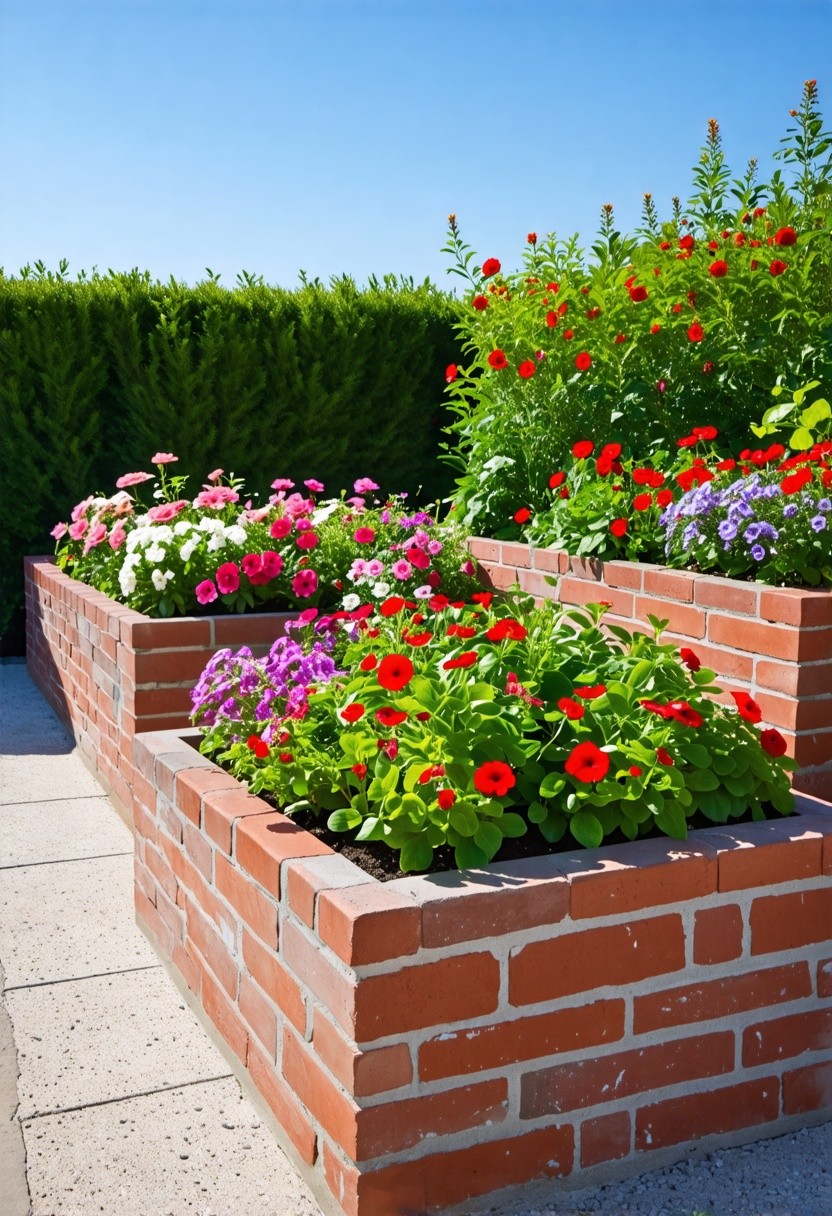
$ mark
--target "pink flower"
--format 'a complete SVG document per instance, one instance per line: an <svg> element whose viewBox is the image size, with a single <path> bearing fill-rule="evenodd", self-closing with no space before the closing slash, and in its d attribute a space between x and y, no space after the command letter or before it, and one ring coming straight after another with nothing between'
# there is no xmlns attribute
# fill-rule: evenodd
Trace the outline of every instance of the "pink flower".
<svg viewBox="0 0 832 1216"><path fill-rule="evenodd" d="M118 522L109 535L108 542L110 547L114 552L119 549L126 539L126 532L122 523Z"/></svg>
<svg viewBox="0 0 832 1216"><path fill-rule="evenodd" d="M146 517L154 522L166 523L175 518L185 509L191 505L189 501L185 500L181 500L171 503L165 503L149 509Z"/></svg>
<svg viewBox="0 0 832 1216"><path fill-rule="evenodd" d="M280 573L283 567L283 560L280 555L272 551L267 551L262 554L249 554L243 557L241 564L243 571L248 578L252 585L265 585Z"/></svg>
<svg viewBox="0 0 832 1216"><path fill-rule="evenodd" d="M257 508L248 508L243 512L244 517L248 522L259 523L263 522L271 512L272 509L270 505Z"/></svg>
<svg viewBox="0 0 832 1216"><path fill-rule="evenodd" d="M228 503L234 503L239 501L239 495L229 487L216 486L203 490L195 499L193 505L198 508L219 509Z"/></svg>
<svg viewBox="0 0 832 1216"><path fill-rule="evenodd" d="M218 468L208 474L207 479L210 482L214 482L218 480L223 474L225 470Z"/></svg>
<svg viewBox="0 0 832 1216"><path fill-rule="evenodd" d="M218 597L217 588L212 580L206 579L198 584L195 589L196 598L199 604L204 605L215 601Z"/></svg>
<svg viewBox="0 0 832 1216"><path fill-rule="evenodd" d="M346 499L346 503L354 508L357 513L363 512L365 508L365 499L362 497L357 495Z"/></svg>
<svg viewBox="0 0 832 1216"><path fill-rule="evenodd" d="M60 522L51 530L50 535L56 540L62 539L61 538L68 533L68 527L66 523Z"/></svg>
<svg viewBox="0 0 832 1216"><path fill-rule="evenodd" d="M289 496L283 503L283 507L284 513L294 520L309 514L314 510L314 502L297 493Z"/></svg>
<svg viewBox="0 0 832 1216"><path fill-rule="evenodd" d="M75 522L79 521L85 514L86 510L92 502L92 497L90 496L77 504L73 509L71 515L71 519Z"/></svg>
<svg viewBox="0 0 832 1216"><path fill-rule="evenodd" d="M87 535L83 551L85 556L92 548L96 547L104 541L107 536L107 527L102 523L97 523L92 528Z"/></svg>
<svg viewBox="0 0 832 1216"><path fill-rule="evenodd" d="M379 489L379 486L369 478L360 478L354 482L354 490L356 494L365 494Z"/></svg>
<svg viewBox="0 0 832 1216"><path fill-rule="evenodd" d="M152 475L145 472L126 473L115 482L117 489L122 489L136 485L152 479Z"/></svg>
<svg viewBox="0 0 832 1216"><path fill-rule="evenodd" d="M353 537L354 541L359 544L371 544L375 539L375 533L373 529L368 527L361 527L356 530Z"/></svg>
<svg viewBox="0 0 832 1216"><path fill-rule="evenodd" d="M384 567L382 562L378 559L373 559L364 566L363 572L367 577L374 578L380 578L384 572Z"/></svg>
<svg viewBox="0 0 832 1216"><path fill-rule="evenodd" d="M467 559L460 567L460 572L469 576L473 576L476 572L476 568L475 564L471 559Z"/></svg>
<svg viewBox="0 0 832 1216"><path fill-rule="evenodd" d="M152 458L151 462L157 465L164 465L169 463L178 462L179 458L171 453L161 452L157 452Z"/></svg>
<svg viewBox="0 0 832 1216"><path fill-rule="evenodd" d="M438 570L433 570L428 575L426 581L429 586L435 590L441 585L441 575Z"/></svg>
<svg viewBox="0 0 832 1216"><path fill-rule="evenodd" d="M270 535L273 539L280 540L285 538L292 531L292 520L286 517L281 517L273 522L270 529Z"/></svg>
<svg viewBox="0 0 832 1216"><path fill-rule="evenodd" d="M309 479L304 481L304 485L310 492L317 493L322 493L324 490L324 485L315 479Z"/></svg>
<svg viewBox="0 0 832 1216"><path fill-rule="evenodd" d="M298 572L292 580L292 592L298 598L308 598L315 594L318 586L318 578L315 570L305 569Z"/></svg>
<svg viewBox="0 0 832 1216"><path fill-rule="evenodd" d="M221 594L230 594L235 592L239 589L240 581L240 574L239 567L233 562L226 562L219 566L216 572L216 579L217 585Z"/></svg>
<svg viewBox="0 0 832 1216"><path fill-rule="evenodd" d="M430 557L421 549L414 546L407 549L406 556L411 565L421 570L425 570L429 568L430 564Z"/></svg>
<svg viewBox="0 0 832 1216"><path fill-rule="evenodd" d="M282 491L294 489L295 483L289 479L283 478L277 478L270 486L277 491Z"/></svg>
<svg viewBox="0 0 832 1216"><path fill-rule="evenodd" d="M315 531L305 530L296 538L296 543L297 547L303 550L310 550L315 548L319 542L319 537L313 532Z"/></svg>
<svg viewBox="0 0 832 1216"><path fill-rule="evenodd" d="M401 580L405 580L411 577L413 573L413 568L409 562L402 559L392 564L391 571L395 578Z"/></svg>
<svg viewBox="0 0 832 1216"><path fill-rule="evenodd" d="M81 518L68 527L69 537L73 540L80 540L87 528L87 523L86 519Z"/></svg>
<svg viewBox="0 0 832 1216"><path fill-rule="evenodd" d="M304 624L309 623L317 617L318 613L318 609L313 607L312 608L308 608L299 613L298 618L297 618L299 622Z"/></svg>

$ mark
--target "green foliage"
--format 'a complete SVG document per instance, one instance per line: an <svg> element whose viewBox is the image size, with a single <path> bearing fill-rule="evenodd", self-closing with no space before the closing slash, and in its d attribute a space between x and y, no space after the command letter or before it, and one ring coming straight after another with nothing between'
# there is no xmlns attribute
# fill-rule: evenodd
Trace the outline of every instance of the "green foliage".
<svg viewBox="0 0 832 1216"><path fill-rule="evenodd" d="M530 236L519 272L503 274L496 258L478 265L452 216L446 251L467 289L459 307L458 327L466 357L449 378L451 406L456 415L446 456L459 473L455 500L462 519L479 531L501 536L519 506L545 509L547 481L575 440L587 435L624 444L638 435L642 454L665 447L693 426L717 425L728 443L745 446L750 420L763 414L775 383L793 390L813 379L827 385L832 376L832 136L823 130L814 80L809 82L780 154L791 175L788 183L779 168L768 183L758 183L754 162L742 177L733 178L725 161L717 122L711 120L686 207L676 198L669 219L660 221L652 196L645 195L642 226L630 237L617 230L612 205L602 207L599 235L586 255L576 239Z"/></svg>
<svg viewBox="0 0 832 1216"><path fill-rule="evenodd" d="M452 302L432 286L388 277L360 291L348 276L325 285L306 281L295 291L272 288L246 274L228 291L211 275L197 286L158 282L138 271L67 279L65 262L55 274L39 263L10 278L0 273L0 358L5 373L0 384L0 470L3 480L3 528L0 534L0 630L21 593L23 553L44 551L47 530L93 487L107 492L121 472L143 468L159 447L179 453L181 471L195 478L219 464L255 485L267 485L279 472L298 481L313 475L330 484L345 485L365 474L395 488L437 497L447 492L449 480L435 458L443 416L440 369L456 354Z"/></svg>
<svg viewBox="0 0 832 1216"><path fill-rule="evenodd" d="M782 401L766 410L759 425L751 424L751 430L759 439L774 435L782 436L782 442L795 451L807 451L817 443L828 441L832 432L832 407L825 397L815 398L810 404L806 404L806 396L820 386L816 380L794 390L791 400ZM780 398L785 391L783 385L779 384L772 389L772 396Z"/></svg>

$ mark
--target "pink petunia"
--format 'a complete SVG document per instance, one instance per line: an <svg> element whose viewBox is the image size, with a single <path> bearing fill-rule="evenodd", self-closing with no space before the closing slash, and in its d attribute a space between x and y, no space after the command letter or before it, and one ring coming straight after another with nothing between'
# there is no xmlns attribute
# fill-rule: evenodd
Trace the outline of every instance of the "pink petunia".
<svg viewBox="0 0 832 1216"><path fill-rule="evenodd" d="M394 577L400 580L405 580L410 578L413 573L413 568L409 562L403 559L401 559L392 564L391 571Z"/></svg>
<svg viewBox="0 0 832 1216"><path fill-rule="evenodd" d="M90 530L87 535L83 551L84 555L88 554L92 548L96 547L106 539L108 532L107 527L102 523L96 523Z"/></svg>
<svg viewBox="0 0 832 1216"><path fill-rule="evenodd" d="M282 491L294 489L295 484L292 480L284 478L277 478L271 484L271 488L277 491Z"/></svg>
<svg viewBox="0 0 832 1216"><path fill-rule="evenodd" d="M126 540L126 532L122 523L120 521L112 530L108 538L108 542L110 547L113 551L117 551Z"/></svg>
<svg viewBox="0 0 832 1216"><path fill-rule="evenodd" d="M314 502L297 493L295 493L286 498L283 504L284 513L294 520L309 515L314 509Z"/></svg>
<svg viewBox="0 0 832 1216"><path fill-rule="evenodd" d="M198 508L219 509L228 503L236 503L239 499L239 495L229 487L217 486L202 491L195 499L193 505Z"/></svg>
<svg viewBox="0 0 832 1216"><path fill-rule="evenodd" d="M375 533L373 529L368 527L360 527L355 532L353 538L356 543L361 544L371 544L375 539Z"/></svg>
<svg viewBox="0 0 832 1216"><path fill-rule="evenodd" d="M212 482L212 483L216 481L223 475L224 471L222 468L217 468L207 475L207 481Z"/></svg>
<svg viewBox="0 0 832 1216"><path fill-rule="evenodd" d="M292 520L286 517L281 517L274 521L270 528L270 535L273 539L280 540L285 538L292 530Z"/></svg>
<svg viewBox="0 0 832 1216"><path fill-rule="evenodd" d="M219 566L216 572L216 579L217 585L221 594L230 594L235 592L239 589L240 581L240 574L239 567L233 562L226 562Z"/></svg>
<svg viewBox="0 0 832 1216"><path fill-rule="evenodd" d="M303 550L310 550L315 548L319 542L319 538L313 531L305 530L297 537L296 542L297 547Z"/></svg>
<svg viewBox="0 0 832 1216"><path fill-rule="evenodd" d="M174 502L161 504L151 508L147 512L147 518L156 523L165 523L175 518L184 510L191 505L189 501L185 500L181 500Z"/></svg>
<svg viewBox="0 0 832 1216"><path fill-rule="evenodd" d="M69 526L68 530L70 538L77 541L81 539L87 529L87 523L86 519L79 519Z"/></svg>
<svg viewBox="0 0 832 1216"><path fill-rule="evenodd" d="M310 492L317 493L322 493L324 490L324 484L314 479L309 479L304 481L304 485Z"/></svg>
<svg viewBox="0 0 832 1216"><path fill-rule="evenodd" d="M383 575L384 571L383 563L378 559L374 559L366 563L364 570L364 574L368 577L377 579Z"/></svg>
<svg viewBox="0 0 832 1216"><path fill-rule="evenodd" d="M62 539L61 538L68 533L68 527L66 523L60 522L51 530L50 535L56 540Z"/></svg>
<svg viewBox="0 0 832 1216"><path fill-rule="evenodd" d="M292 580L292 592L298 598L308 598L315 594L318 586L318 577L316 571L309 569L303 569L298 572Z"/></svg>
<svg viewBox="0 0 832 1216"><path fill-rule="evenodd" d="M365 494L379 489L379 486L369 478L360 478L354 482L354 490L356 494Z"/></svg>
<svg viewBox="0 0 832 1216"><path fill-rule="evenodd" d="M218 598L217 588L212 580L206 579L197 585L195 589L196 598L199 603L203 605L213 602Z"/></svg>
<svg viewBox="0 0 832 1216"><path fill-rule="evenodd" d="M157 452L152 458L151 462L156 465L163 465L171 463L178 462L179 458L171 453L163 452Z"/></svg>
<svg viewBox="0 0 832 1216"><path fill-rule="evenodd" d="M466 559L462 564L459 572L472 577L476 572L476 567L474 562L470 559Z"/></svg>
<svg viewBox="0 0 832 1216"><path fill-rule="evenodd" d="M80 502L72 509L71 518L73 522L77 522L84 516L87 509L92 502L92 496L90 496Z"/></svg>
<svg viewBox="0 0 832 1216"><path fill-rule="evenodd" d="M115 482L117 489L122 489L140 484L152 479L152 475L145 472L136 472L123 475Z"/></svg>
<svg viewBox="0 0 832 1216"><path fill-rule="evenodd" d="M353 496L345 500L348 505L352 506L355 512L359 514L365 510L365 499L360 496Z"/></svg>

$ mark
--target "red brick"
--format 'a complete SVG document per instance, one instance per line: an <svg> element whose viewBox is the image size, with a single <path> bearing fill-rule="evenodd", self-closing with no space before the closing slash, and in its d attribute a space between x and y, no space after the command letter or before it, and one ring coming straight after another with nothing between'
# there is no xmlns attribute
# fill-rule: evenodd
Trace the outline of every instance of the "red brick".
<svg viewBox="0 0 832 1216"><path fill-rule="evenodd" d="M755 955L795 949L809 944L832 940L832 888L826 887L787 894L757 897L751 906L751 953Z"/></svg>
<svg viewBox="0 0 832 1216"><path fill-rule="evenodd" d="M355 1022L355 982L346 976L340 968L336 967L328 952L323 950L317 940L311 939L290 919L281 924L281 945L282 957L291 974L319 999L339 1025L351 1035Z"/></svg>
<svg viewBox="0 0 832 1216"><path fill-rule="evenodd" d="M355 995L355 1037L357 1042L364 1042L390 1034L402 1034L408 1031L487 1015L497 1008L499 988L499 964L491 953L479 952L451 957L420 965L401 967L395 972L366 977L359 982Z"/></svg>
<svg viewBox="0 0 832 1216"><path fill-rule="evenodd" d="M797 659L800 645L799 633L790 627L752 620L740 621L735 617L711 611L708 617L708 641L743 651L768 657L793 661Z"/></svg>
<svg viewBox="0 0 832 1216"><path fill-rule="evenodd" d="M138 922L156 942L163 957L170 957L174 943L173 934L170 928L162 918L154 905L140 887L134 885L134 903L136 918Z"/></svg>
<svg viewBox="0 0 832 1216"><path fill-rule="evenodd" d="M306 1008L302 991L297 981L290 973L276 954L264 946L248 932L243 930L243 957L246 968L264 992L281 1010L291 1023L303 1032L306 1026Z"/></svg>
<svg viewBox="0 0 832 1216"><path fill-rule="evenodd" d="M694 940L693 959L696 964L711 965L726 962L739 958L742 952L743 923L741 910L738 905L731 904L720 907L698 909L694 918Z"/></svg>
<svg viewBox="0 0 832 1216"><path fill-rule="evenodd" d="M221 790L239 789L239 784L233 776L216 768L193 768L176 772L174 795L176 803L182 814L199 827L201 820L202 799L204 794Z"/></svg>
<svg viewBox="0 0 832 1216"><path fill-rule="evenodd" d="M581 851L561 858L561 866L569 877L571 888L570 912L573 919L623 913L668 903L676 903L708 895L716 891L717 863L715 850L702 841L670 842L665 839L636 841L599 850Z"/></svg>
<svg viewBox="0 0 832 1216"><path fill-rule="evenodd" d="M618 587L634 591L642 591L645 573L649 567L641 563L621 561L606 561L604 565L604 580L607 585L614 588Z"/></svg>
<svg viewBox="0 0 832 1216"><path fill-rule="evenodd" d="M532 552L532 558L533 568L538 571L551 574L558 574L565 573L569 567L569 558L563 551L534 548Z"/></svg>
<svg viewBox="0 0 832 1216"><path fill-rule="evenodd" d="M183 728L189 726L192 683L179 687L175 687L135 690L132 699L132 705L127 705L138 718L145 718L151 716L161 716L174 717Z"/></svg>
<svg viewBox="0 0 832 1216"><path fill-rule="evenodd" d="M358 1106L332 1079L313 1054L291 1029L284 1027L282 1042L281 1073L290 1089L330 1137L354 1160L357 1156L357 1124Z"/></svg>
<svg viewBox="0 0 832 1216"><path fill-rule="evenodd" d="M135 681L136 686L159 684L165 685L190 683L195 684L201 674L209 657L204 650L168 651L154 651L144 652L132 652L132 662L125 664L125 669L129 677Z"/></svg>
<svg viewBox="0 0 832 1216"><path fill-rule="evenodd" d="M691 572L683 571L672 571L659 567L648 567L644 573L643 586L645 595L676 601L680 603L692 603L694 598L693 587L697 576Z"/></svg>
<svg viewBox="0 0 832 1216"><path fill-rule="evenodd" d="M521 1118L530 1119L550 1114L560 1114L676 1084L730 1073L734 1068L735 1046L733 1031L724 1032L673 1041L602 1057L591 1057L569 1064L557 1065L525 1074L521 1081Z"/></svg>
<svg viewBox="0 0 832 1216"><path fill-rule="evenodd" d="M785 1073L783 1077L783 1114L790 1115L832 1109L832 1062L825 1062L808 1066Z"/></svg>
<svg viewBox="0 0 832 1216"><path fill-rule="evenodd" d="M512 1021L443 1033L423 1043L419 1049L419 1075L421 1082L509 1066L514 1062L585 1049L620 1040L624 1032L624 1000L615 999L601 1001L539 1015L522 1017Z"/></svg>
<svg viewBox="0 0 832 1216"><path fill-rule="evenodd" d="M224 1042L245 1065L249 1040L247 1030L237 1010L209 970L205 969L202 974L201 983L201 999L204 1010L215 1026Z"/></svg>
<svg viewBox="0 0 832 1216"><path fill-rule="evenodd" d="M639 1034L662 1028L698 1022L707 1022L744 1011L757 1009L810 996L813 988L806 960L769 969L692 984L636 997L634 1001L634 1033Z"/></svg>
<svg viewBox="0 0 832 1216"><path fill-rule="evenodd" d="M817 986L818 996L823 998L832 997L832 958L818 961L817 974Z"/></svg>
<svg viewBox="0 0 832 1216"><path fill-rule="evenodd" d="M211 644L211 632L210 623L208 619L180 618L171 620L137 619L130 617L124 618L124 626L121 630L121 639L136 650L161 650L166 648L207 647Z"/></svg>
<svg viewBox="0 0 832 1216"><path fill-rule="evenodd" d="M404 1042L361 1052L317 1006L313 1012L313 1045L315 1052L333 1075L349 1093L357 1097L368 1096L399 1088L410 1083L413 1077L413 1067L409 1049Z"/></svg>
<svg viewBox="0 0 832 1216"><path fill-rule="evenodd" d="M816 591L793 588L762 589L760 600L760 615L763 619L796 626L832 626L832 593L828 590Z"/></svg>
<svg viewBox="0 0 832 1216"><path fill-rule="evenodd" d="M530 568L532 564L531 557L531 550L530 545L512 542L503 542L501 549L501 561L503 566L522 568Z"/></svg>
<svg viewBox="0 0 832 1216"><path fill-rule="evenodd" d="M357 1147L356 1160L365 1160L400 1151L420 1143L426 1138L447 1135L471 1128L496 1125L504 1121L508 1102L508 1082L504 1077L437 1093L408 1098L359 1110L357 1118Z"/></svg>
<svg viewBox="0 0 832 1216"><path fill-rule="evenodd" d="M270 646L277 638L284 635L286 623L295 619L298 613L260 613L249 616L219 616L213 618L214 642L215 647L265 644Z"/></svg>
<svg viewBox="0 0 832 1216"><path fill-rule="evenodd" d="M494 540L477 537L470 537L467 542L469 550L472 556L480 560L499 563L500 559L500 542Z"/></svg>
<svg viewBox="0 0 832 1216"><path fill-rule="evenodd" d="M398 895L380 883L374 882L363 885L323 890L318 897L318 932L322 941L332 949L344 962L354 967L412 954L420 948L421 911L413 901Z"/></svg>
<svg viewBox="0 0 832 1216"><path fill-rule="evenodd" d="M800 663L772 660L761 657L757 661L755 671L756 686L758 691L766 689L792 696L811 697L826 694L832 685L832 676L828 662Z"/></svg>
<svg viewBox="0 0 832 1216"><path fill-rule="evenodd" d="M513 587L518 581L517 571L500 566L479 565L478 570L478 577L485 587L497 590L507 590Z"/></svg>
<svg viewBox="0 0 832 1216"><path fill-rule="evenodd" d="M328 856L291 860L286 864L284 879L290 909L312 929L315 924L315 911L318 894L325 889L364 885L368 883L367 873L336 853Z"/></svg>
<svg viewBox="0 0 832 1216"><path fill-rule="evenodd" d="M679 914L669 914L624 925L616 925L561 935L555 938L529 944L513 953L509 961L509 996L512 1006L541 1002L607 985L621 985L635 983L648 977L680 970L685 966L684 930Z"/></svg>
<svg viewBox="0 0 832 1216"><path fill-rule="evenodd" d="M216 887L258 937L269 946L276 951L278 939L278 910L276 905L254 885L250 879L239 870L237 866L218 853L216 859Z"/></svg>
<svg viewBox="0 0 832 1216"><path fill-rule="evenodd" d="M756 1023L749 1026L744 1030L742 1059L744 1067L752 1067L799 1055L806 1051L832 1049L832 1009L821 1009L786 1016Z"/></svg>
<svg viewBox="0 0 832 1216"><path fill-rule="evenodd" d="M247 793L236 781L233 787L224 782L212 790L205 792L202 798L202 829L217 845L225 853L230 855L232 850L232 833L234 824L239 820L258 815L274 815L273 810L261 799Z"/></svg>
<svg viewBox="0 0 832 1216"><path fill-rule="evenodd" d="M276 896L280 895L280 867L283 861L293 858L331 854L332 850L287 817L276 812L268 814L253 815L241 821L236 828L234 849L236 857L241 867L266 889Z"/></svg>
<svg viewBox="0 0 832 1216"><path fill-rule="evenodd" d="M167 895L169 899L175 901L177 888L177 882L176 878L163 854L151 843L147 843L145 856L147 867L161 888Z"/></svg>
<svg viewBox="0 0 832 1216"><path fill-rule="evenodd" d="M186 852L206 880L211 883L213 876L213 850L201 831L188 821L184 824L183 833L183 841Z"/></svg>
<svg viewBox="0 0 832 1216"><path fill-rule="evenodd" d="M779 1082L775 1076L727 1087L710 1089L703 1092L670 1099L641 1108L636 1115L636 1149L640 1151L654 1150L715 1134L722 1134L771 1122L777 1119L779 1107Z"/></svg>
<svg viewBox="0 0 832 1216"><path fill-rule="evenodd" d="M730 892L820 876L821 871L823 838L819 833L810 830L800 816L793 816L786 819L709 829L709 839L719 851L719 892Z"/></svg>
<svg viewBox="0 0 832 1216"><path fill-rule="evenodd" d="M694 577L694 602L699 606L721 609L728 612L757 617L759 604L759 587L752 583L743 583L738 580L700 575Z"/></svg>
<svg viewBox="0 0 832 1216"><path fill-rule="evenodd" d="M492 579L494 586L502 589L513 586L514 582L518 582L522 591L545 600L557 599L558 591L549 580L555 577L541 572L524 569L520 569L509 583L498 582L496 578Z"/></svg>
<svg viewBox="0 0 832 1216"><path fill-rule="evenodd" d="M634 595L630 592L609 587L603 583L599 584L575 577L563 576L558 583L558 599L562 604L578 605L608 603L612 611L622 616L632 617L634 610Z"/></svg>
<svg viewBox="0 0 832 1216"><path fill-rule="evenodd" d="M275 1059L277 1038L277 1018L274 1010L262 994L258 986L248 976L242 975L240 981L238 1001L240 1013L248 1028L259 1040L271 1059Z"/></svg>
<svg viewBox="0 0 832 1216"><path fill-rule="evenodd" d="M317 1144L316 1131L295 1097L277 1074L273 1061L269 1060L254 1042L250 1040L249 1045L247 1065L255 1086L305 1163L311 1165L316 1160Z"/></svg>
<svg viewBox="0 0 832 1216"><path fill-rule="evenodd" d="M672 601L654 599L643 596L636 597L635 613L643 621L647 621L650 614L668 622L668 628L673 632L682 634L691 639L700 639L705 637L706 625L706 616L704 611L700 608Z"/></svg>
<svg viewBox="0 0 832 1216"><path fill-rule="evenodd" d="M584 1121L581 1126L580 1139L581 1150L580 1161L583 1169L609 1161L622 1159L630 1153L631 1131L630 1115L625 1111L620 1111Z"/></svg>
<svg viewBox="0 0 832 1216"><path fill-rule="evenodd" d="M186 909L187 934L205 961L232 999L236 999L238 979L237 965L231 955L231 951L213 925L197 906L188 899Z"/></svg>
<svg viewBox="0 0 832 1216"><path fill-rule="evenodd" d="M172 964L180 974L190 990L199 996L201 991L201 977L203 969L195 958L188 951L185 946L177 942L174 945L171 957Z"/></svg>

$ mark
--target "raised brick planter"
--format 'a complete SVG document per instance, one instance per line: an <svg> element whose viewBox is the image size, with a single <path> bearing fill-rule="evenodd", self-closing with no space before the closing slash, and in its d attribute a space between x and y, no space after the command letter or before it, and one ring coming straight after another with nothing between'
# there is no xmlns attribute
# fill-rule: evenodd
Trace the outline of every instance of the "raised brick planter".
<svg viewBox="0 0 832 1216"><path fill-rule="evenodd" d="M137 736L136 916L197 1012L206 1016L241 1078L270 1110L279 1138L308 1179L325 1211L360 1216L426 1213L517 1187L540 1184L550 1201L568 1176L588 1184L684 1158L692 1144L743 1143L832 1117L832 807L802 796L799 817L695 832L687 842L651 841L496 865L474 874L405 878L381 885L264 803L203 757L181 733L165 732Z"/></svg>
<svg viewBox="0 0 832 1216"><path fill-rule="evenodd" d="M690 647L731 688L747 690L760 703L766 723L781 730L800 768L794 779L797 788L832 801L832 591L786 589L627 561L600 562L571 557L562 551L474 537L469 543L484 583L504 590L516 583L535 596L574 605L607 600L612 606L604 620L627 628L648 627L648 614L670 621L665 640ZM559 576L554 587L546 577Z"/></svg>
<svg viewBox="0 0 832 1216"><path fill-rule="evenodd" d="M26 590L27 665L31 677L72 732L81 752L104 786L128 814L132 811L132 737L139 731L188 727L191 704L190 691L211 655L221 646L249 645L255 653L264 653L294 614L276 613L158 620L126 608L101 593L62 573L47 556L25 558Z"/></svg>

